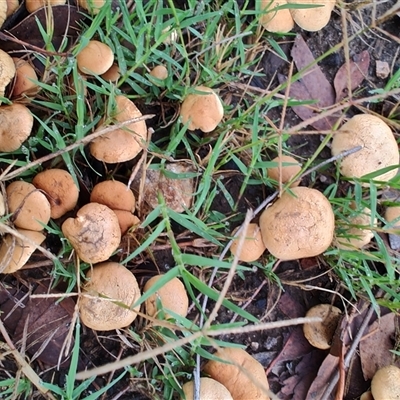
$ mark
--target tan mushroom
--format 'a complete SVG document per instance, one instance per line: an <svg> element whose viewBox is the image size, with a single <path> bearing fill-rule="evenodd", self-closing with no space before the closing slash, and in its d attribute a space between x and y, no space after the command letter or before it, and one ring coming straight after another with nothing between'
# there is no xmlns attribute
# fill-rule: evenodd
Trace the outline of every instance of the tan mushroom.
<svg viewBox="0 0 400 400"><path fill-rule="evenodd" d="M55 219L59 218L69 211L73 210L77 204L79 195L79 190L73 178L70 173L62 169L52 168L38 173L34 178L32 182L35 187L41 190L46 194L51 206L51 218Z"/></svg>
<svg viewBox="0 0 400 400"><path fill-rule="evenodd" d="M145 121L139 121L130 124L122 128L116 129L92 141L90 145L90 152L96 159L107 163L117 163L131 160L137 156L141 151L146 142L147 136L147 129ZM116 107L114 119L117 124L143 115L137 108L134 103L124 96L115 96ZM105 128L104 122L98 126L97 130Z"/></svg>
<svg viewBox="0 0 400 400"><path fill-rule="evenodd" d="M200 395L199 400L234 400L230 393L228 389L216 380L206 377L200 377ZM194 381L190 381L185 383L182 387L183 392L184 396L182 400L194 400Z"/></svg>
<svg viewBox="0 0 400 400"><path fill-rule="evenodd" d="M250 223L247 227L244 240L241 251L240 255L238 255L238 260L245 262L252 262L258 260L265 251L265 246L262 237L260 227L255 223ZM233 255L237 255L240 235L233 240L230 250ZM236 229L232 235L236 235L237 230Z"/></svg>
<svg viewBox="0 0 400 400"><path fill-rule="evenodd" d="M15 225L20 228L35 231L39 231L43 230L45 225L47 225L50 219L50 215L51 211L50 204L45 195L32 184L24 181L14 181L8 185L6 189L7 197L7 202L9 210L12 214L12 219Z"/></svg>
<svg viewBox="0 0 400 400"><path fill-rule="evenodd" d="M25 0L25 6L28 12L32 13L43 7L48 6L54 6L66 4L66 0Z"/></svg>
<svg viewBox="0 0 400 400"><path fill-rule="evenodd" d="M9 54L2 50L0 50L0 97L4 97L7 85L9 84L15 75L16 70L15 69L15 65L12 59ZM0 21L2 24L1 20L2 8L7 7L7 5L4 1L0 1ZM5 15L6 10L3 14Z"/></svg>
<svg viewBox="0 0 400 400"><path fill-rule="evenodd" d="M398 400L400 397L400 369L394 365L390 365L381 368L375 373L372 379L371 386L371 390L374 400Z"/></svg>
<svg viewBox="0 0 400 400"><path fill-rule="evenodd" d="M394 228L399 229L400 223L400 206L391 206L386 208L384 216L387 222L390 223L396 220L397 220L395 225Z"/></svg>
<svg viewBox="0 0 400 400"><path fill-rule="evenodd" d="M108 260L111 255L119 246L121 239L121 234L117 217L113 211L109 207L96 203L88 203L78 210L76 218L68 218L62 225L62 231L64 235L70 242L81 260L88 263L96 263Z"/></svg>
<svg viewBox="0 0 400 400"><path fill-rule="evenodd" d="M98 14L101 9L106 3L107 0L77 0L78 5L88 11L92 14Z"/></svg>
<svg viewBox="0 0 400 400"><path fill-rule="evenodd" d="M224 113L222 102L216 93L210 88L203 86L198 86L194 88L194 92L186 96L182 104L180 112L181 118L183 124L188 124L188 130L194 130L199 129L205 132L212 132L222 120Z"/></svg>
<svg viewBox="0 0 400 400"><path fill-rule="evenodd" d="M88 296L81 296L79 303L80 318L83 324L92 329L99 331L107 331L124 328L132 323L135 319L140 306L131 307L141 296L139 287L135 276L124 266L115 262L106 262L96 265L87 272L87 281L83 288L84 292Z"/></svg>
<svg viewBox="0 0 400 400"><path fill-rule="evenodd" d="M261 0L260 5L261 10L268 11L262 15L260 19L260 23L267 31L272 32L284 33L289 32L294 28L294 21L290 11L286 8L273 11L276 8L287 4L287 0Z"/></svg>
<svg viewBox="0 0 400 400"><path fill-rule="evenodd" d="M18 58L13 58L14 64L15 62L16 71L14 87L12 93L12 97L17 97L23 94L28 94L35 91L37 89L37 85L35 82L38 78L35 70L30 63L26 60Z"/></svg>
<svg viewBox="0 0 400 400"><path fill-rule="evenodd" d="M141 223L140 219L129 211L121 210L113 210L117 217L121 233L121 235L125 235L130 229L137 226Z"/></svg>
<svg viewBox="0 0 400 400"><path fill-rule="evenodd" d="M120 70L118 64L114 63L113 64L105 73L104 72L101 76L104 80L114 82L118 81L118 80L121 76Z"/></svg>
<svg viewBox="0 0 400 400"><path fill-rule="evenodd" d="M163 65L157 65L150 71L150 75L158 80L162 81L168 78L168 69ZM156 86L160 86L160 83L154 80L153 81Z"/></svg>
<svg viewBox="0 0 400 400"><path fill-rule="evenodd" d="M267 173L269 178L275 181L279 182L280 178L283 184L290 182L294 177L300 173L301 169L301 165L296 159L291 156L285 155L275 157L272 161L273 162L277 163L277 165L273 167L267 169ZM300 184L300 180L297 180L290 185L290 187L295 187Z"/></svg>
<svg viewBox="0 0 400 400"><path fill-rule="evenodd" d="M292 260L296 259L316 256L324 252L330 245L333 239L335 223L333 211L330 202L322 193L315 189L304 187L293 187L290 192L286 192L271 206L266 208L260 217L259 224L264 243L268 251L274 256L282 260Z"/></svg>
<svg viewBox="0 0 400 400"><path fill-rule="evenodd" d="M113 64L114 60L114 55L112 49L107 45L99 41L95 40L90 40L88 44L81 50L77 56L77 64L80 71L88 75L101 75L105 73L110 69Z"/></svg>

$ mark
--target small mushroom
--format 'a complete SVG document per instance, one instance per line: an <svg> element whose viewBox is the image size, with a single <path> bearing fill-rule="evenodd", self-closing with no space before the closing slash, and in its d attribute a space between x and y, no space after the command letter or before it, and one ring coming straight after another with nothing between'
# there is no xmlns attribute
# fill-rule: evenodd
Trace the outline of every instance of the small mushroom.
<svg viewBox="0 0 400 400"><path fill-rule="evenodd" d="M108 260L111 255L119 246L121 239L121 234L117 217L113 211L109 207L96 203L88 203L78 210L76 218L68 218L62 225L62 231L64 235L71 243L81 260L88 263L96 263Z"/></svg>
<svg viewBox="0 0 400 400"><path fill-rule="evenodd" d="M206 377L200 377L200 395L199 400L233 400L232 396L227 388L216 380ZM183 392L184 396L182 400L194 400L194 381L190 381L185 383L182 387Z"/></svg>
<svg viewBox="0 0 400 400"><path fill-rule="evenodd" d="M5 274L14 272L22 268L26 263L32 254L37 248L45 240L45 236L41 232L22 229L17 228L16 231L21 235L22 235L28 239L24 240L11 234L8 234L4 237L0 247L0 272Z"/></svg>
<svg viewBox="0 0 400 400"><path fill-rule="evenodd" d="M147 129L145 121L139 121L130 124L122 128L116 129L97 138L90 143L90 152L97 160L109 163L117 163L131 160L137 156L141 151L146 142L147 136ZM134 103L124 96L120 95L115 97L116 107L114 118L116 123L124 122L131 119L142 116L142 114L135 105ZM105 128L104 123L101 123L97 129Z"/></svg>
<svg viewBox="0 0 400 400"><path fill-rule="evenodd" d="M25 6L28 12L32 13L43 7L48 6L54 6L66 4L66 0L25 0Z"/></svg>
<svg viewBox="0 0 400 400"><path fill-rule="evenodd" d="M79 190L71 174L62 169L53 168L41 172L36 175L32 182L35 187L41 190L46 194L51 206L51 218L55 219L59 218L69 211L73 210L78 202Z"/></svg>
<svg viewBox="0 0 400 400"><path fill-rule="evenodd" d="M77 0L78 5L86 10L90 13L95 15L98 14L101 9L106 3L107 0Z"/></svg>
<svg viewBox="0 0 400 400"><path fill-rule="evenodd" d="M88 75L101 75L105 73L110 69L113 64L114 60L114 55L112 49L107 45L99 41L95 40L90 40L88 44L81 50L77 56L77 64L80 71Z"/></svg>
<svg viewBox="0 0 400 400"><path fill-rule="evenodd" d="M400 206L391 206L386 208L384 216L386 221L389 223L393 222L393 221L397 220L395 227L398 228L400 224Z"/></svg>
<svg viewBox="0 0 400 400"><path fill-rule="evenodd" d="M287 4L287 0L261 0L260 4L260 8L265 11L268 11L260 17L260 23L267 31L272 32L276 32L283 33L290 32L294 27L294 21L290 11L286 8L273 11L276 8Z"/></svg>
<svg viewBox="0 0 400 400"><path fill-rule="evenodd" d="M162 81L168 78L168 69L163 65L157 65L150 71L150 75L160 81ZM154 80L153 79L155 85L160 87L160 83Z"/></svg>
<svg viewBox="0 0 400 400"><path fill-rule="evenodd" d="M330 202L322 193L315 189L304 187L293 187L290 192L286 192L271 206L266 208L263 212L260 218L259 223L263 240L268 251L274 256L282 260L291 260L316 256L324 252L330 245L333 239L335 223L333 211Z"/></svg>
<svg viewBox="0 0 400 400"><path fill-rule="evenodd" d="M15 65L12 59L9 54L2 50L0 50L0 96L4 98L6 87L11 81L15 75L16 70L15 69ZM2 8L7 7L7 3L0 1L0 22L2 25L1 18L2 12ZM5 15L6 10L3 14ZM0 125L2 125L1 121Z"/></svg>
<svg viewBox="0 0 400 400"><path fill-rule="evenodd" d="M210 88L203 86L198 86L194 88L194 92L186 96L181 107L180 113L183 124L188 124L188 130L194 130L199 129L205 132L210 132L214 130L221 121L224 114L223 105L217 94Z"/></svg>
<svg viewBox="0 0 400 400"><path fill-rule="evenodd" d="M269 168L267 170L268 177L273 180L279 182L279 178L283 184L290 182L294 177L300 173L301 169L301 164L295 159L291 156L283 155L275 158L271 161L277 163L277 166ZM295 187L300 184L300 180L297 180L290 185L290 187Z"/></svg>
<svg viewBox="0 0 400 400"><path fill-rule="evenodd" d="M334 133L331 150L334 157L344 151L352 149L358 146L363 147L359 151L347 156L340 161L340 171L343 176L350 178L360 178L365 175L391 166L395 166L399 164L399 152L396 140L389 126L378 117L366 114L360 114L353 117L341 127L338 131ZM376 180L383 181L387 181L394 177L397 173L397 167L374 178Z"/></svg>
<svg viewBox="0 0 400 400"><path fill-rule="evenodd" d="M113 64L105 73L104 72L101 76L104 80L114 82L118 81L118 80L121 76L120 70L118 64L114 63Z"/></svg>
<svg viewBox="0 0 400 400"><path fill-rule="evenodd" d="M269 387L264 368L257 360L244 350L240 348L233 347L231 348L224 348L217 351L214 356L225 361L209 360L204 367L204 372L227 388L235 400L247 400L251 399L266 400L270 399L268 395Z"/></svg>
<svg viewBox="0 0 400 400"><path fill-rule="evenodd" d="M372 379L371 386L371 390L374 400L398 400L400 397L400 369L393 365L389 365L379 369L374 375Z"/></svg>
<svg viewBox="0 0 400 400"><path fill-rule="evenodd" d="M130 229L140 224L141 222L139 218L135 215L128 211L122 210L113 210L117 217L121 233L121 235L125 235L128 231Z"/></svg>
<svg viewBox="0 0 400 400"><path fill-rule="evenodd" d="M261 231L257 223L250 223L247 227L243 244L240 255L238 257L239 260L245 262L252 262L258 260L265 251L265 246L261 235ZM237 253L240 236L235 238L232 243L230 250L234 257ZM235 236L237 230L234 233Z"/></svg>
<svg viewBox="0 0 400 400"><path fill-rule="evenodd" d="M157 302L159 301L163 309L172 311L176 314L185 317L188 311L189 301L186 290L183 284L179 279L175 277L170 280L153 294L145 301L146 313L152 317L156 317L159 311L157 308ZM163 274L154 276L148 280L143 289L144 293L149 291L156 282L164 276ZM165 311L165 320L172 317Z"/></svg>
<svg viewBox="0 0 400 400"><path fill-rule="evenodd" d="M12 219L15 225L20 228L35 231L39 231L43 230L44 226L49 223L51 211L50 204L45 195L32 184L24 181L14 181L8 185L6 189L7 197L7 202L9 210L12 214Z"/></svg>
<svg viewBox="0 0 400 400"><path fill-rule="evenodd" d="M331 346L332 339L338 324L341 314L341 310L338 308L328 304L320 304L313 307L306 312L306 317L320 317L323 321L315 323L305 323L303 326L304 335L311 345L320 349L329 349Z"/></svg>
<svg viewBox="0 0 400 400"><path fill-rule="evenodd" d="M83 286L84 293L88 295L80 298L79 305L80 317L83 324L92 329L99 331L107 331L124 328L129 325L136 319L140 306L131 307L141 296L139 287L135 276L124 266L115 262L105 262L96 265L87 272L87 283Z"/></svg>
<svg viewBox="0 0 400 400"><path fill-rule="evenodd" d="M13 58L15 65L16 71L14 87L12 93L12 97L17 97L23 94L31 93L37 89L37 85L35 82L38 78L35 70L30 63L26 60L18 58Z"/></svg>

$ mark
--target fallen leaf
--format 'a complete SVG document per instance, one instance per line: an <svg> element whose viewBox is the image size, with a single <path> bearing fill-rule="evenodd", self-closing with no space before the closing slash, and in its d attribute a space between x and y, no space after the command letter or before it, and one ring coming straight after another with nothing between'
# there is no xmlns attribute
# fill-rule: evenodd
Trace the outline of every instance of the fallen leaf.
<svg viewBox="0 0 400 400"><path fill-rule="evenodd" d="M332 355L329 353L322 363L319 369L316 377L312 383L307 393L306 400L319 400L324 393L329 383L329 378L338 370L338 366L339 358ZM326 399L329 400L333 399L334 395L332 394Z"/></svg>

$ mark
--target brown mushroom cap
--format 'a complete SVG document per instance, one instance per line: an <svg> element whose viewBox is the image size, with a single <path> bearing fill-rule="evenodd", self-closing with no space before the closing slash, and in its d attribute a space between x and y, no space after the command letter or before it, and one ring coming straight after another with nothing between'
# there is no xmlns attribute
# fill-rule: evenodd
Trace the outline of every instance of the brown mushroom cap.
<svg viewBox="0 0 400 400"><path fill-rule="evenodd" d="M99 41L95 40L90 40L86 47L83 48L77 56L77 64L80 71L88 75L101 75L110 69L113 64L114 60L114 55L112 49L107 45Z"/></svg>
<svg viewBox="0 0 400 400"><path fill-rule="evenodd" d="M188 130L194 130L199 129L205 132L212 132L222 120L224 113L222 102L216 93L210 88L203 86L198 86L194 88L197 93L189 94L182 103L180 113L183 125L188 123Z"/></svg>
<svg viewBox="0 0 400 400"><path fill-rule="evenodd" d="M129 211L121 210L113 210L116 215L117 216L121 232L121 235L125 235L129 229L141 223L140 219Z"/></svg>
<svg viewBox="0 0 400 400"><path fill-rule="evenodd" d="M260 23L267 31L272 32L279 32L283 33L290 32L294 27L294 22L293 18L289 9L281 9L276 11L269 11L261 16ZM261 0L260 7L264 11L268 6L268 10L272 10L277 7L287 4L287 0Z"/></svg>
<svg viewBox="0 0 400 400"><path fill-rule="evenodd" d="M391 222L399 218L400 216L400 206L391 206L386 208L384 216L387 222ZM398 227L400 224L400 222L398 221L395 226Z"/></svg>
<svg viewBox="0 0 400 400"><path fill-rule="evenodd" d="M340 128L333 136L331 151L333 156L336 156L342 152L353 148L357 146L362 146L361 150L348 156L341 160L340 165L340 171L343 176L350 178L359 178L365 175L387 167L399 164L399 152L396 140L389 126L378 117L366 114L360 114L353 117ZM398 173L396 168L374 178L381 181L388 181Z"/></svg>
<svg viewBox="0 0 400 400"><path fill-rule="evenodd" d="M40 172L34 177L32 182L35 187L43 191L47 195L51 208L51 218L55 219L59 218L69 211L74 209L78 201L79 194L79 190L71 174L66 171L61 169L53 168Z"/></svg>
<svg viewBox="0 0 400 400"><path fill-rule="evenodd" d="M247 262L252 262L258 260L265 251L265 246L261 235L261 231L257 223L250 223L247 227L245 235L245 239L242 248L242 250L238 258L240 261ZM240 237L234 239L230 248L232 254L236 256ZM237 230L232 234L235 235Z"/></svg>
<svg viewBox="0 0 400 400"><path fill-rule="evenodd" d="M104 205L96 203L88 203L79 210L76 218L68 218L62 225L62 231L64 235L71 243L81 260L88 263L96 263L108 260L111 255L119 246L121 239L121 234L117 217L113 211L108 207Z"/></svg>
<svg viewBox="0 0 400 400"><path fill-rule="evenodd" d="M216 380L227 388L235 400L247 400L251 399L264 400L269 400L267 393L269 387L264 368L260 363L244 350L239 348L225 348L217 351L214 356L237 365L234 365L212 360L208 361L204 368L204 372L211 376L211 378Z"/></svg>
<svg viewBox="0 0 400 400"><path fill-rule="evenodd" d="M90 202L95 202L106 205L113 210L124 210L133 213L135 209L136 202L135 197L131 189L130 189L123 183L119 181L113 180L108 180L99 183L94 186L90 196Z"/></svg>
<svg viewBox="0 0 400 400"><path fill-rule="evenodd" d="M41 232L21 229L17 228L17 232L29 239L25 241L10 234L8 234L4 237L0 247L0 258L3 269L0 268L0 273L12 273L18 270L24 266L32 254L37 248L45 240L45 236Z"/></svg>
<svg viewBox="0 0 400 400"><path fill-rule="evenodd" d="M286 192L271 206L265 209L260 218L259 223L264 243L268 251L277 258L284 260L292 260L296 259L316 256L324 252L332 242L335 224L334 215L330 204L328 200L322 193L315 189L304 187L295 187L291 189L292 193Z"/></svg>
<svg viewBox="0 0 400 400"><path fill-rule="evenodd" d="M210 400L208 399L217 400L234 400L227 388L216 380L206 377L200 377L200 400ZM185 383L182 387L185 396L182 400L194 400L194 381L190 381Z"/></svg>
<svg viewBox="0 0 400 400"><path fill-rule="evenodd" d="M127 125L125 128L116 129L111 132L105 134L91 142L90 147L91 154L98 160L108 163L116 163L128 161L134 158L140 153L147 138L147 128L144 120ZM142 116L142 114L137 108L134 103L124 96L115 96L116 106L116 110L115 119L116 123L123 122L133 118ZM97 129L101 129L106 126L100 125Z"/></svg>
<svg viewBox="0 0 400 400"><path fill-rule="evenodd" d="M329 22L332 10L333 10L336 2L336 0L287 0L288 4L302 4L318 5L323 7L304 8L302 9L298 8L294 8L290 9L293 19L302 29L312 32L320 30L326 26Z"/></svg>
<svg viewBox="0 0 400 400"><path fill-rule="evenodd" d="M183 284L179 279L175 277L159 289L145 301L146 313L150 316L155 317L158 311L157 308L157 300L159 300L164 308L170 310L179 315L185 317L188 311L189 301L186 290ZM163 274L154 276L148 280L144 287L143 291L145 292L149 291L154 284L161 278L163 277ZM165 318L167 319L172 317L167 313L165 313Z"/></svg>
<svg viewBox="0 0 400 400"><path fill-rule="evenodd" d="M32 13L43 7L48 5L53 6L66 4L66 0L25 0L25 6L28 12Z"/></svg>
<svg viewBox="0 0 400 400"><path fill-rule="evenodd" d="M11 15L18 9L19 5L19 1L17 0L6 0L7 11L6 12L6 17L8 17ZM1 18L0 20L0 26L2 25ZM2 11L0 8L0 16Z"/></svg>
<svg viewBox="0 0 400 400"><path fill-rule="evenodd" d="M88 281L84 286L84 292L94 297L81 296L79 303L80 318L83 324L92 329L100 331L106 331L123 328L131 324L135 319L140 306L129 309L141 296L139 287L135 276L124 266L115 262L104 262L93 267L87 274Z"/></svg>
<svg viewBox="0 0 400 400"><path fill-rule="evenodd" d="M374 400L398 400L400 395L400 369L394 365L390 365L379 369L375 374L372 379L371 386L371 390Z"/></svg>
<svg viewBox="0 0 400 400"><path fill-rule="evenodd" d="M14 76L16 71L15 69L15 65L10 55L4 51L0 49L0 96L4 97L5 93L6 87L11 81ZM1 16L2 8L7 7L6 3L4 1L0 1L0 23L1 21ZM4 11L4 15L5 13L7 11Z"/></svg>
<svg viewBox="0 0 400 400"><path fill-rule="evenodd" d="M78 5L83 8L90 12L92 14L98 14L98 13L102 7L103 7L107 0L77 0Z"/></svg>
<svg viewBox="0 0 400 400"><path fill-rule="evenodd" d="M14 87L12 93L12 97L17 97L24 93L31 91L37 87L37 84L33 81L37 81L38 78L35 70L29 62L23 59L17 58L13 58L14 64L15 62L16 71Z"/></svg>
<svg viewBox="0 0 400 400"><path fill-rule="evenodd" d="M101 76L104 80L113 82L118 81L118 80L121 76L120 70L118 64L114 63L113 64L105 73L104 72Z"/></svg>
<svg viewBox="0 0 400 400"><path fill-rule="evenodd" d="M311 345L320 349L329 349L331 345L331 342L339 321L341 313L341 309L328 304L320 304L308 310L306 317L319 317L323 319L322 322L312 323L307 323L303 325L303 329L304 335Z"/></svg>
<svg viewBox="0 0 400 400"><path fill-rule="evenodd" d="M23 229L38 231L43 230L43 225L47 225L50 219L50 215L51 211L50 204L45 195L32 184L24 181L15 181L8 185L6 189L7 197L7 202L10 212L13 213L13 221L16 226Z"/></svg>
<svg viewBox="0 0 400 400"><path fill-rule="evenodd" d="M278 156L273 159L272 162L276 162L278 164L276 167L268 168L267 173L268 177L278 182L281 176L282 183L287 183L291 181L296 175L298 175L301 170L301 164L294 158L290 156L286 155L281 155L283 156ZM297 180L290 185L290 187L295 187L299 185L301 181ZM279 174L281 169L281 175Z"/></svg>
<svg viewBox="0 0 400 400"><path fill-rule="evenodd" d="M150 71L150 75L160 80L163 80L167 78L168 76L168 69L163 65L157 65Z"/></svg>

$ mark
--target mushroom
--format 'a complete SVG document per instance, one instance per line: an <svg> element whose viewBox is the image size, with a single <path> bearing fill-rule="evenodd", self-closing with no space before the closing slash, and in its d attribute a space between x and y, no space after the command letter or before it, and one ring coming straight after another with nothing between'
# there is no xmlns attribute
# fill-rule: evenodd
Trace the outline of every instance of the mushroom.
<svg viewBox="0 0 400 400"><path fill-rule="evenodd" d="M309 8L291 8L290 12L292 15L294 21L303 29L307 31L312 32L320 30L326 26L329 22L332 10L333 10L336 2L336 0L287 0L287 4L302 5L308 4L315 5L315 7Z"/></svg>
<svg viewBox="0 0 400 400"><path fill-rule="evenodd" d="M136 319L140 306L131 307L141 296L139 287L135 276L124 266L115 262L105 262L94 266L86 275L87 281L83 288L85 295L80 298L79 303L80 318L83 324L92 329L99 331L107 331L124 328L129 325Z"/></svg>
<svg viewBox="0 0 400 400"><path fill-rule="evenodd" d="M35 231L41 231L48 223L50 219L50 215L51 211L50 204L45 195L32 184L24 181L14 181L7 186L6 190L7 198L7 202L9 210L13 215L12 216L13 223L20 228Z"/></svg>
<svg viewBox="0 0 400 400"><path fill-rule="evenodd" d="M211 400L209 399L218 400L234 400L227 388L216 380L206 377L200 377L200 395L199 400ZM185 383L182 387L183 392L184 396L182 400L194 400L194 381L190 381Z"/></svg>
<svg viewBox="0 0 400 400"><path fill-rule="evenodd" d="M7 11L6 12L6 17L8 17L11 15L18 9L19 5L19 0L6 0ZM2 23L0 17L0 27L4 21ZM1 14L2 10L0 8L0 16ZM4 3L3 1L2 3Z"/></svg>
<svg viewBox="0 0 400 400"><path fill-rule="evenodd" d="M0 270L1 273L13 273L24 266L32 254L37 248L45 240L45 236L41 232L16 228L16 231L28 240L24 240L9 233L4 237L0 247L0 261L1 259Z"/></svg>
<svg viewBox="0 0 400 400"><path fill-rule="evenodd" d="M269 178L278 182L281 178L281 182L285 184L289 182L296 176L300 173L301 169L301 164L295 159L291 156L284 155L278 156L271 161L274 162L278 165L267 169L267 173ZM295 187L300 184L300 180L297 180L290 185L290 187Z"/></svg>
<svg viewBox="0 0 400 400"><path fill-rule="evenodd" d="M331 348L331 343L341 315L341 310L334 306L327 304L320 304L311 308L306 312L306 317L320 317L323 321L315 323L305 323L303 326L304 335L311 345L317 348L325 350Z"/></svg>
<svg viewBox="0 0 400 400"><path fill-rule="evenodd" d="M15 75L16 70L15 69L15 65L12 58L4 51L0 49L0 97L4 97L6 88L7 86ZM0 24L1 22L2 8L7 7L7 3L3 1L0 1ZM4 15L5 13L7 11L4 11ZM1 121L0 125L2 125Z"/></svg>
<svg viewBox="0 0 400 400"><path fill-rule="evenodd" d="M41 190L46 194L50 204L51 210L51 218L55 219L59 218L69 211L74 209L78 201L79 194L79 190L71 174L62 169L53 168L40 172L34 177L32 182L35 187Z"/></svg>
<svg viewBox="0 0 400 400"><path fill-rule="evenodd" d="M268 251L274 256L282 260L293 260L301 258L313 257L322 253L329 247L333 239L335 223L333 211L329 201L322 193L315 189L304 187L293 187L290 193L286 192L271 206L266 208L263 212L260 218L259 223L263 240Z"/></svg>
<svg viewBox="0 0 400 400"><path fill-rule="evenodd" d="M365 392L360 396L360 400L374 400L373 396L372 395L371 391L367 391Z"/></svg>
<svg viewBox="0 0 400 400"><path fill-rule="evenodd" d="M358 146L362 146L361 150L345 157L340 163L340 171L343 176L350 178L360 178L363 176L391 166L395 166L399 164L399 152L396 140L389 126L379 118L375 116L364 114L360 114L353 117L341 127L338 131L334 133L331 150L333 156L336 156L344 151L352 149ZM397 167L374 178L376 180L383 181L387 181L394 177L397 173ZM368 186L368 184L363 185Z"/></svg>
<svg viewBox="0 0 400 400"><path fill-rule="evenodd" d="M147 129L145 121L138 121L130 124L122 128L116 129L108 133L102 135L91 142L90 147L90 152L97 160L109 163L117 163L131 160L139 154L145 144L147 137ZM120 123L138 117L142 116L142 114L135 105L134 103L124 96L120 95L115 97L116 108L114 118L115 122ZM105 127L104 122L99 125L97 129L101 129Z"/></svg>
<svg viewBox="0 0 400 400"><path fill-rule="evenodd" d="M121 210L113 210L117 217L121 233L121 235L125 235L128 231L130 229L140 224L141 223L140 219L129 211Z"/></svg>
<svg viewBox="0 0 400 400"><path fill-rule="evenodd" d="M15 81L12 93L12 97L17 97L23 94L31 92L38 88L35 82L38 78L35 70L30 63L26 60L18 58L13 58L16 70Z"/></svg>
<svg viewBox="0 0 400 400"><path fill-rule="evenodd" d="M114 82L118 81L118 80L121 76L120 70L118 64L114 63L113 63L111 67L104 73L101 76L104 80Z"/></svg>
<svg viewBox="0 0 400 400"><path fill-rule="evenodd" d="M272 11L276 8L287 4L287 0L261 0L260 5L261 10L264 10L265 13L260 17L260 23L267 31L272 32L278 32L283 33L290 32L294 27L294 21L291 14L290 10L287 8Z"/></svg>
<svg viewBox="0 0 400 400"><path fill-rule="evenodd" d="M162 81L168 78L168 72L167 68L163 65L157 65L150 71L150 75L160 81ZM160 86L160 82L155 81L154 83L156 86Z"/></svg>
<svg viewBox="0 0 400 400"><path fill-rule="evenodd" d="M88 44L81 50L77 56L77 64L80 71L88 75L101 75L105 73L110 69L113 64L114 60L114 55L112 49L107 45L99 41L95 40L90 40Z"/></svg>
<svg viewBox="0 0 400 400"><path fill-rule="evenodd" d="M386 221L389 223L390 223L397 220L397 221L394 227L395 228L399 229L399 227L400 221L399 223L400 217L400 206L391 206L386 208L384 216Z"/></svg>
<svg viewBox="0 0 400 400"><path fill-rule="evenodd" d="M25 0L25 6L28 12L32 13L43 7L48 6L54 6L66 4L66 0Z"/></svg>
<svg viewBox="0 0 400 400"><path fill-rule="evenodd" d="M174 277L160 288L145 301L146 313L152 317L156 317L160 311L157 307L158 300L163 309L161 310L169 310L181 316L185 317L188 311L189 301L187 293L184 285L178 278ZM164 274L154 276L148 280L143 289L144 293L148 292L156 282L164 276ZM164 314L165 319L171 318L171 315L166 311Z"/></svg>
<svg viewBox="0 0 400 400"><path fill-rule="evenodd" d="M261 231L257 223L250 223L247 227L243 244L240 255L238 255L238 260L245 262L252 262L258 260L261 256L265 250L265 246L261 235ZM238 245L240 240L240 236L233 240L232 244L230 248L231 253L235 256L237 255ZM235 235L237 230L233 234Z"/></svg>
<svg viewBox="0 0 400 400"><path fill-rule="evenodd" d="M374 375L372 379L371 386L371 390L374 400L398 400L400 397L400 369L393 365L389 365L379 369Z"/></svg>
<svg viewBox="0 0 400 400"><path fill-rule="evenodd" d="M223 105L217 94L210 88L203 86L197 86L191 94L187 95L182 104L180 112L181 118L183 124L188 124L188 130L194 130L199 129L206 133L214 130L221 121L224 114Z"/></svg>
<svg viewBox="0 0 400 400"><path fill-rule="evenodd" d="M20 148L23 142L28 138L31 133L33 125L33 117L28 108L22 104L14 103L13 104L0 106L0 152L12 152Z"/></svg>
<svg viewBox="0 0 400 400"><path fill-rule="evenodd" d="M78 5L88 11L92 14L98 14L101 9L106 3L107 0L77 0Z"/></svg>
<svg viewBox="0 0 400 400"><path fill-rule="evenodd" d="M88 203L78 210L76 218L68 218L62 225L62 231L64 235L70 242L81 260L88 263L96 263L108 260L111 255L119 246L121 239L121 234L117 217L113 211L109 207L96 203Z"/></svg>
<svg viewBox="0 0 400 400"><path fill-rule="evenodd" d="M265 400L269 400L268 392L269 387L264 368L259 362L244 350L236 347L224 348L217 351L213 356L226 362L211 360L207 362L204 368L204 372L227 388L235 400L247 400L252 399Z"/></svg>

